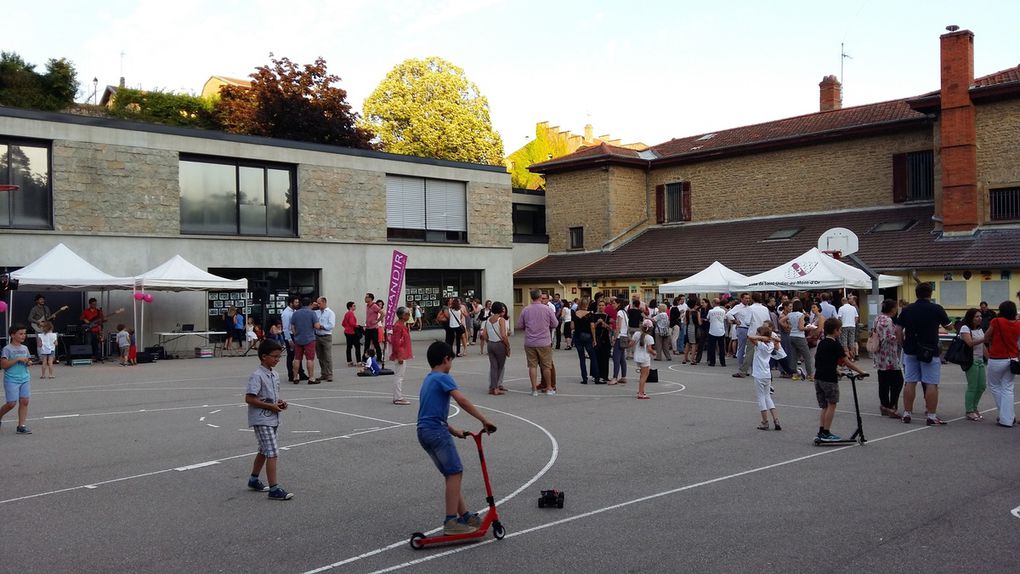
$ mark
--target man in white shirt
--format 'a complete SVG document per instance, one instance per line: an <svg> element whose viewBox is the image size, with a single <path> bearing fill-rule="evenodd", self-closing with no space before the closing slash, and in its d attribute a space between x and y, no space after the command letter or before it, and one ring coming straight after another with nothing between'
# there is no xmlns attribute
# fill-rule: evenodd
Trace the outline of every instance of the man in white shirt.
<svg viewBox="0 0 1020 574"><path fill-rule="evenodd" d="M686 331L687 311L690 309L686 303L686 295L680 294L674 300L674 305L673 310L678 314L678 318L674 323L672 333L672 337L675 351L678 355L683 353L684 349L684 336ZM675 303L679 300L679 304Z"/></svg>
<svg viewBox="0 0 1020 574"><path fill-rule="evenodd" d="M319 361L323 381L332 382L332 332L336 323L335 312L329 308L325 297L320 297L316 303L318 307L315 309L316 321L314 325L316 338L315 342L316 352Z"/></svg>
<svg viewBox="0 0 1020 574"><path fill-rule="evenodd" d="M719 362L720 366L725 367L726 346L725 329L726 312L721 305L719 298L712 299L712 306L707 315L709 324L708 337L708 366L715 366L716 358L716 352L718 351Z"/></svg>
<svg viewBox="0 0 1020 574"><path fill-rule="evenodd" d="M731 309L726 315L727 319L731 321L735 326L735 330L737 341L737 350L736 359L738 364L742 364L744 360L746 340L748 333L749 308L751 303L751 295L743 292L740 296L740 302Z"/></svg>
<svg viewBox="0 0 1020 574"><path fill-rule="evenodd" d="M842 324L841 329L841 343L848 357L852 361L857 359L857 326L859 317L859 313L856 304L856 297L851 295L849 298L842 298L842 304L837 312L839 318Z"/></svg>
<svg viewBox="0 0 1020 574"><path fill-rule="evenodd" d="M762 304L763 298L761 293L756 292L751 295L753 303L746 309L747 321L747 330L745 333L745 345L744 354L740 364L740 372L734 373L734 377L740 378L748 376L753 362L755 343L746 339L747 334L756 334L759 327L766 323L771 323L771 315L769 309Z"/></svg>

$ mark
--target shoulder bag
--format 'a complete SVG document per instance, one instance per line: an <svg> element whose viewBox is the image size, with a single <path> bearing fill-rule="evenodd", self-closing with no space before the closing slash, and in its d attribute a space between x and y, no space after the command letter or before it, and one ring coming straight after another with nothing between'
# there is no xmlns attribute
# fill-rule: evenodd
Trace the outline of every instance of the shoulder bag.
<svg viewBox="0 0 1020 574"><path fill-rule="evenodd" d="M973 350L962 338L958 333L954 338L946 350L944 357L947 362L953 363L959 365L965 371L969 369L973 364Z"/></svg>

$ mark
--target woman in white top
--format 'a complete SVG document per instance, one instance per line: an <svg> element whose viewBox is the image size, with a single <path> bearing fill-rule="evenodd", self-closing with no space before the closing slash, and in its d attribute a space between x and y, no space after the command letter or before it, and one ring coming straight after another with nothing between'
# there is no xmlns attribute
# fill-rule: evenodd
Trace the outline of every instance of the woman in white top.
<svg viewBox="0 0 1020 574"><path fill-rule="evenodd" d="M572 350L572 314L571 305L565 301L560 311L560 316L562 320L562 338L566 340L566 350Z"/></svg>
<svg viewBox="0 0 1020 574"><path fill-rule="evenodd" d="M41 374L40 378L54 378L53 373L53 369L58 335L53 332L53 323L45 319L45 321L40 322L41 332L37 334L37 338L38 352L41 363Z"/></svg>
<svg viewBox="0 0 1020 574"><path fill-rule="evenodd" d="M483 323L483 337L486 342L490 365L489 380L489 395L503 395L506 391L502 384L505 371L505 363L511 352L510 348L507 319L506 320L507 310L506 305L501 302L497 301L492 303L490 316Z"/></svg>
<svg viewBox="0 0 1020 574"><path fill-rule="evenodd" d="M446 343L455 348L456 354L459 358L463 356L461 351L463 340L465 333L465 314L459 298L453 298L450 303L448 311L449 316Z"/></svg>
<svg viewBox="0 0 1020 574"><path fill-rule="evenodd" d="M964 343L973 350L973 362L969 368L965 369L967 388L965 395L965 410L967 419L974 421L984 420L979 411L978 404L986 386L986 374L984 346L984 332L981 327L982 323L982 315L978 308L970 308L965 314L959 334Z"/></svg>
<svg viewBox="0 0 1020 574"><path fill-rule="evenodd" d="M654 329L654 323L649 319L645 319L640 329L634 333L631 339L631 346L634 347L634 360L640 371L639 386L637 397L639 399L647 399L651 398L645 392L645 388L650 368L651 359L651 355L654 351L654 339L651 334Z"/></svg>

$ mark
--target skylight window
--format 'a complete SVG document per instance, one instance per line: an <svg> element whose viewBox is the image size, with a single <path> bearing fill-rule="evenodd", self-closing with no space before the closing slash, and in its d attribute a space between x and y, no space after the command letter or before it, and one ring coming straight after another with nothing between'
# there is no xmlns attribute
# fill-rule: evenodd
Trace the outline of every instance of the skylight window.
<svg viewBox="0 0 1020 574"><path fill-rule="evenodd" d="M908 219L910 220L891 221L878 224L869 231L872 233L877 233L898 232L905 231L913 227L917 220L915 219Z"/></svg>
<svg viewBox="0 0 1020 574"><path fill-rule="evenodd" d="M710 133L702 136L697 139L696 141L706 141L713 138L718 134L714 133Z"/></svg>
<svg viewBox="0 0 1020 574"><path fill-rule="evenodd" d="M788 228L780 229L774 232L765 239L765 241L772 241L787 240L793 238L803 230L803 227L794 227L792 228Z"/></svg>

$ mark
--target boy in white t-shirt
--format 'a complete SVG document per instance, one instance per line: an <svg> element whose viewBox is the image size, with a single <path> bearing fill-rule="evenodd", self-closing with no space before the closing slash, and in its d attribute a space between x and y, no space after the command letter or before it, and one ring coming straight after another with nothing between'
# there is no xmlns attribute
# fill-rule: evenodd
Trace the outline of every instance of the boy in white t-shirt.
<svg viewBox="0 0 1020 574"><path fill-rule="evenodd" d="M771 414L775 430L781 430L776 411L770 392L771 382L771 373L770 360L775 352L781 349L780 340L772 338L772 332L769 326L765 325L758 328L756 335L749 335L747 340L754 343L754 351L752 373L752 377L754 381L756 397L758 402L761 418L761 422L757 429L762 430L769 430L768 415Z"/></svg>

